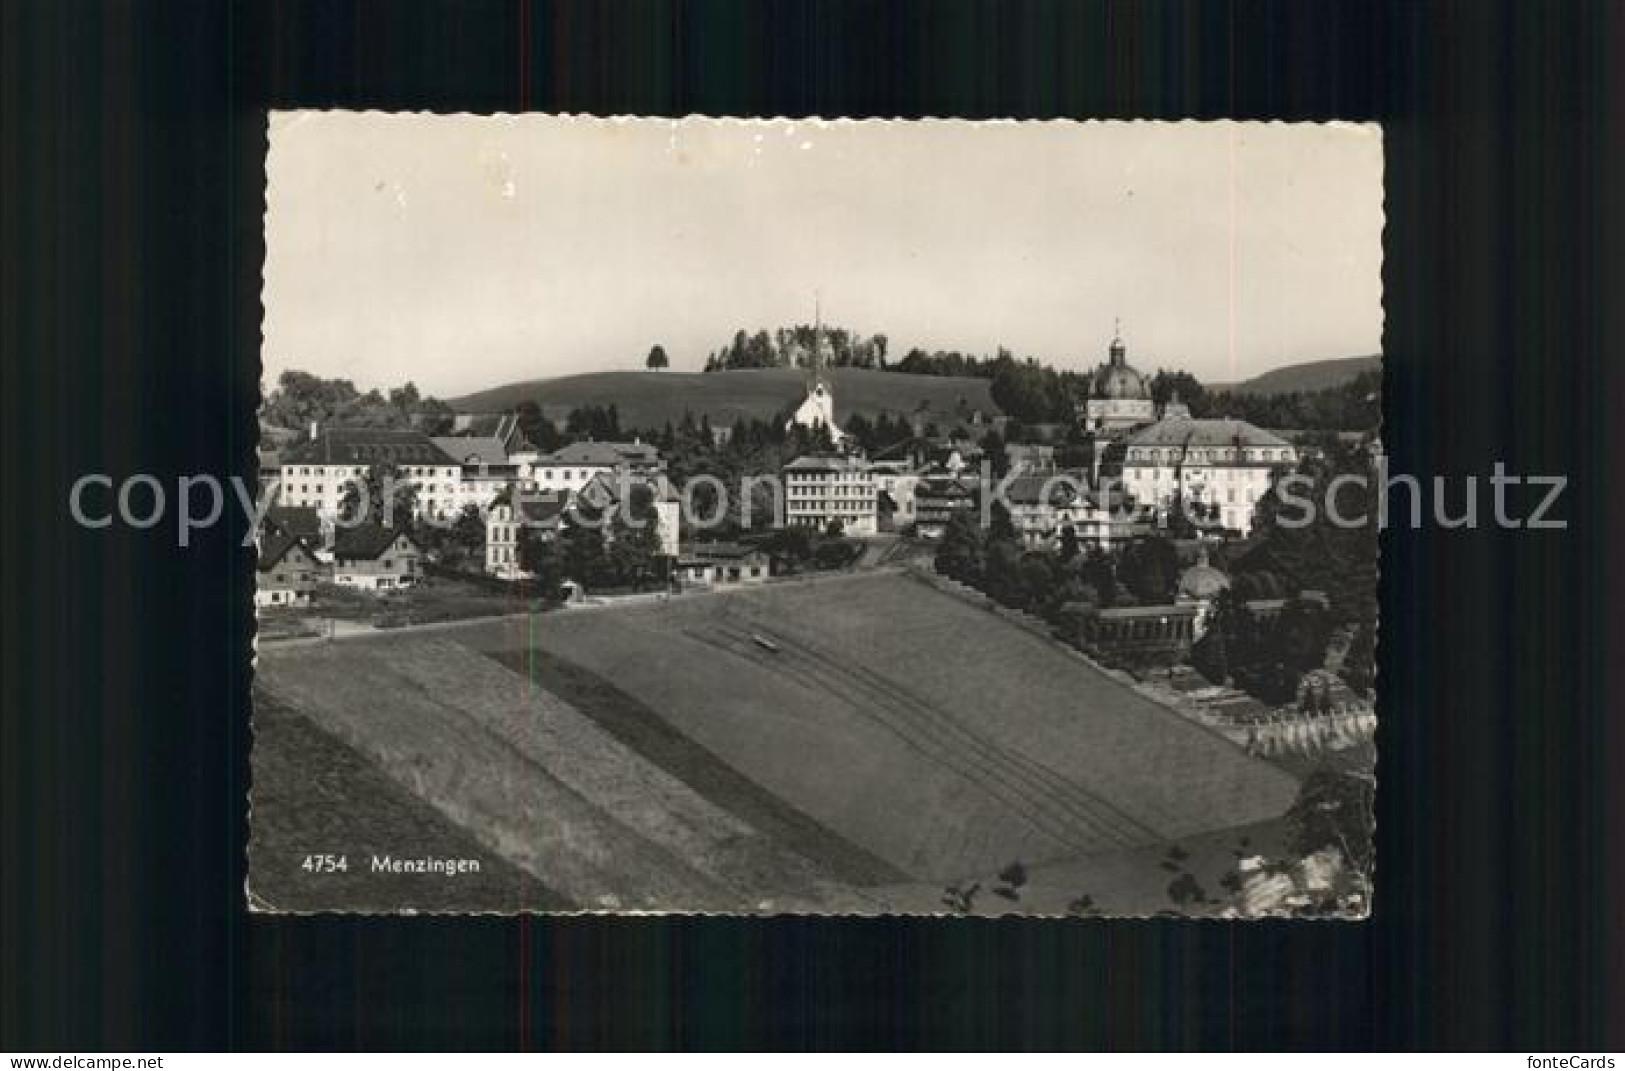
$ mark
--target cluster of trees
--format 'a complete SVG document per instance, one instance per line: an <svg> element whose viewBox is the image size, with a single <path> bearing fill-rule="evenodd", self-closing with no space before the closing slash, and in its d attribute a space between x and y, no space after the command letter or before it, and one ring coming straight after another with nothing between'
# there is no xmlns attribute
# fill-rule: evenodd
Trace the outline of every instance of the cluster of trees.
<svg viewBox="0 0 1625 1071"><path fill-rule="evenodd" d="M1301 462L1295 472L1307 478L1307 485L1294 489L1294 496L1314 503L1308 514L1282 499L1279 482L1260 502L1256 510L1252 546L1234 562L1234 584L1216 619L1218 623L1197 651L1198 667L1211 679L1233 678L1239 686L1269 702L1290 702L1302 673L1322 663L1330 628L1341 626L1353 630L1341 675L1353 690L1364 695L1374 683L1377 615L1379 488L1368 449L1328 438L1317 453ZM1291 602L1274 627L1272 635L1261 635L1241 604L1249 599L1289 597L1306 590L1325 593L1326 609L1310 612ZM1364 480L1338 482L1339 476L1360 476Z"/></svg>
<svg viewBox="0 0 1625 1071"><path fill-rule="evenodd" d="M826 361L829 366L885 369L887 363L888 337L882 333L866 336L846 328L801 324L777 329L772 333L760 328L753 334L741 329L736 332L731 343L709 353L704 368L706 372L734 369L789 367L810 368L820 340L827 351Z"/></svg>
<svg viewBox="0 0 1625 1071"><path fill-rule="evenodd" d="M667 563L661 553L653 491L645 485L635 485L627 509L612 509L607 516L596 513L585 503L578 504L571 522L556 537L546 538L536 529L522 529L519 551L521 567L533 575L536 593L543 598L558 599L565 579L590 588L625 588L641 591L667 583Z"/></svg>
<svg viewBox="0 0 1625 1071"><path fill-rule="evenodd" d="M949 521L935 558L935 567L941 573L980 590L1002 604L1058 621L1061 609L1071 602L1104 608L1172 603L1180 572L1177 550L1169 540L1157 534L1140 539L1115 552L1084 548L1069 525L1061 530L1057 552L1026 550L1017 537L1006 510L997 502L990 511L990 524L984 528L975 514L958 514Z"/></svg>
<svg viewBox="0 0 1625 1071"><path fill-rule="evenodd" d="M1343 385L1315 391L1274 394L1254 394L1210 390L1187 371L1161 369L1150 378L1150 393L1159 408L1177 395L1195 418L1230 417L1265 427L1310 430L1371 430L1380 425L1381 370L1369 369ZM1018 358L1002 347L990 358L949 351L910 350L890 370L911 374L988 378L993 398L1012 420L1022 423L1053 423L1073 420L1076 403L1085 397L1091 372L1059 371L1033 358Z"/></svg>
<svg viewBox="0 0 1625 1071"><path fill-rule="evenodd" d="M914 436L912 423L904 416L893 417L890 413L884 411L871 420L860 413L853 413L848 419L843 429L862 450L871 457L875 457L909 442Z"/></svg>
<svg viewBox="0 0 1625 1071"><path fill-rule="evenodd" d="M861 547L843 537L840 521L833 521L828 529L821 531L803 527L788 527L775 530L758 545L774 559L776 573L794 573L809 570L826 570L843 568L851 564L861 553Z"/></svg>
<svg viewBox="0 0 1625 1071"><path fill-rule="evenodd" d="M1191 653L1194 666L1214 683L1231 683L1273 707L1288 704L1296 700L1303 675L1322 666L1333 625L1329 614L1319 603L1293 597L1273 619L1265 620L1247 610L1245 591L1232 590L1221 593L1215 601L1207 632Z"/></svg>
<svg viewBox="0 0 1625 1071"><path fill-rule="evenodd" d="M1195 418L1226 417L1247 421L1261 427L1322 431L1374 431L1380 424L1381 369L1368 369L1344 384L1315 391L1263 394L1210 391L1188 372L1160 370L1151 378L1152 399L1160 406L1176 394Z"/></svg>
<svg viewBox="0 0 1625 1071"><path fill-rule="evenodd" d="M477 567L482 564L485 541L484 517L477 505L469 504L454 518L433 523L416 515L418 487L392 463L383 462L370 465L361 478L348 481L340 505L340 518L346 520L360 520L410 532L422 548L442 563L455 567Z"/></svg>
<svg viewBox="0 0 1625 1071"><path fill-rule="evenodd" d="M618 408L613 402L604 406L590 405L573 408L567 416L564 431L568 440L592 439L604 441L614 441L624 438Z"/></svg>
<svg viewBox="0 0 1625 1071"><path fill-rule="evenodd" d="M630 433L622 427L618 407L613 403L603 406L591 405L576 407L568 412L562 429L544 415L535 400L526 399L515 408L518 429L523 438L542 452L549 452L579 440L618 441L629 437Z"/></svg>
<svg viewBox="0 0 1625 1071"><path fill-rule="evenodd" d="M1292 497L1314 504L1307 512L1294 503L1285 501L1280 481L1261 499L1255 510L1254 547L1236 563L1237 573L1270 573L1281 577L1296 590L1320 590L1328 595L1334 620L1340 624L1375 625L1377 610L1379 497L1381 492L1373 457L1366 446L1353 446L1331 439L1318 452L1299 463L1296 473L1308 482L1292 489Z"/></svg>
<svg viewBox="0 0 1625 1071"><path fill-rule="evenodd" d="M1075 419L1075 403L1083 396L1087 375L1073 371L1059 371L1031 357L1018 358L1002 346L992 358L970 355L955 351L937 351L929 353L917 348L910 350L891 370L909 374L982 378L990 381L990 391L995 401L1012 420L1021 423L1046 423L1069 422Z"/></svg>
<svg viewBox="0 0 1625 1071"><path fill-rule="evenodd" d="M273 426L304 432L313 421L324 425L331 422L354 427L387 428L417 428L433 435L449 432L455 414L449 405L435 398L424 396L411 381L384 394L376 389L363 393L348 379L328 379L290 368L280 375L277 385L265 399L261 412L262 419Z"/></svg>

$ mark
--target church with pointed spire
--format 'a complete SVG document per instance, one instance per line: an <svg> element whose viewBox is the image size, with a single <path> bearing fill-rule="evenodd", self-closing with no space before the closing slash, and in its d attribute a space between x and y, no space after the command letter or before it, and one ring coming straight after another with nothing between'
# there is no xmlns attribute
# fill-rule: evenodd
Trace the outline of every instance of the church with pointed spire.
<svg viewBox="0 0 1625 1071"><path fill-rule="evenodd" d="M796 426L811 428L823 427L827 429L832 443L839 448L849 436L837 424L834 412L833 385L828 371L833 359L833 349L821 327L821 311L815 302L815 318L814 341L810 357L805 397L786 424L786 432Z"/></svg>

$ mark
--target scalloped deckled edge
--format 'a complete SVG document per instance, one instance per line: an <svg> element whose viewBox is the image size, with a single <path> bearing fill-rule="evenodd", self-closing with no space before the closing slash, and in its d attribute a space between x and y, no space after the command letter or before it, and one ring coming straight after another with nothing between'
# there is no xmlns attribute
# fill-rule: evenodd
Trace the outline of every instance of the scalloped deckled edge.
<svg viewBox="0 0 1625 1071"><path fill-rule="evenodd" d="M262 112L260 212L264 257L269 257L269 158L276 127L294 117L327 114L388 118L433 117L437 119L518 122L548 119L602 123L663 125L676 132L685 124L751 127L808 125L818 128L928 124L995 128L1040 125L1080 127L1146 125L1215 127L1330 127L1373 134L1378 138L1382 180L1379 188L1381 349L1384 409L1377 431L1379 443L1386 425L1388 341L1387 307L1388 222L1386 204L1388 158L1385 128L1376 120L1352 120L1069 118L1020 119L1009 117L970 119L948 116L912 118L877 117L775 116L743 117L687 113L679 117L575 112L491 112L322 108L294 108ZM1364 913L1307 916L1283 913L1231 917L1208 914L1118 914L1087 916L1039 912L961 913L946 911L886 911L871 913L844 911L707 911L677 908L585 908L573 910L420 909L414 908L371 909L346 907L291 909L272 904L253 890L254 766L250 755L246 793L243 895L250 918L362 917L367 918L566 918L586 916L616 918L731 918L749 920L793 918L877 919L881 918L946 919L974 924L1029 919L1089 924L1151 920L1174 923L1246 923L1272 921L1320 923L1364 923L1375 914L1379 852L1374 851ZM1373 805L1368 821L1375 846L1377 835L1375 801L1384 715L1381 702L1381 584L1383 547L1391 536L1379 527L1376 566L1379 608L1373 638L1375 668L1373 688L1377 727L1373 740ZM251 596L245 606L249 614L251 659L248 690L250 748L257 746L253 685L259 649L258 613ZM261 258L258 302L256 415L264 402L263 367L265 311L265 260ZM261 441L257 419L252 442L256 462Z"/></svg>

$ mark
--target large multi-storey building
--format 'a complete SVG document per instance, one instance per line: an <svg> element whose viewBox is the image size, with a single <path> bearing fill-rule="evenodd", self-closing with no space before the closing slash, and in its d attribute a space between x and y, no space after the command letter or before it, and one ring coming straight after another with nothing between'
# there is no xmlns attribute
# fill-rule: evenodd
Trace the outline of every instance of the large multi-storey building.
<svg viewBox="0 0 1625 1071"><path fill-rule="evenodd" d="M1123 488L1141 503L1163 515L1177 503L1201 503L1227 529L1245 536L1250 531L1254 508L1271 487L1278 472L1294 467L1299 453L1288 441L1243 421L1226 419L1174 419L1157 422L1127 438L1121 468Z"/></svg>
<svg viewBox="0 0 1625 1071"><path fill-rule="evenodd" d="M522 460L519 466L520 474L533 488L544 492L562 491L573 495L598 476L614 477L623 472L639 477L654 478L664 472L664 463L655 447L640 440L617 442L588 440L566 446L549 454Z"/></svg>
<svg viewBox="0 0 1625 1071"><path fill-rule="evenodd" d="M868 462L856 457L820 455L806 455L784 467L786 523L792 526L825 527L838 520L845 533L851 535L873 535L877 530L875 481Z"/></svg>
<svg viewBox="0 0 1625 1071"><path fill-rule="evenodd" d="M434 445L448 456L461 463L459 479L451 496L443 502L437 502L435 516L453 517L471 505L484 509L490 506L500 493L519 477L519 464L510 458L502 440L494 436L448 436L432 438Z"/></svg>
<svg viewBox="0 0 1625 1071"><path fill-rule="evenodd" d="M417 508L435 517L451 513L461 493L462 463L439 448L429 437L416 430L356 428L312 429L311 437L288 447L281 453L278 505L316 508L325 518L338 516L349 483L363 479L371 466L392 465L399 477L417 485Z"/></svg>

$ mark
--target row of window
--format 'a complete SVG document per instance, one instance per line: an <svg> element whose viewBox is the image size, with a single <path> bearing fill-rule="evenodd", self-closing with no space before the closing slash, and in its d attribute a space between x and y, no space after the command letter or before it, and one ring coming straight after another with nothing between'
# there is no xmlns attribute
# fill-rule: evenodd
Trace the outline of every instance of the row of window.
<svg viewBox="0 0 1625 1071"><path fill-rule="evenodd" d="M320 497L326 493L326 486L322 484L300 484L296 487L289 482L282 485L283 493L313 494ZM420 486L419 491L426 494L455 494L457 489L455 485L445 485L431 484ZM345 485L337 485L334 491L341 491Z"/></svg>
<svg viewBox="0 0 1625 1071"><path fill-rule="evenodd" d="M1166 480L1176 482L1181 479L1187 482L1211 480L1226 482L1259 483L1267 480L1268 474L1263 470L1238 470L1226 468L1219 468L1212 471L1192 469L1178 473L1166 468L1145 469L1133 468L1127 471L1129 478L1135 480L1144 479L1156 484Z"/></svg>
<svg viewBox="0 0 1625 1071"><path fill-rule="evenodd" d="M296 466L289 465L283 467L284 475L290 478L296 474L307 477L312 475L338 477L364 475L367 470L365 466L324 465L310 466ZM440 468L428 466L403 466L400 471L406 475L414 477L432 477L440 476L453 479L457 478L459 470L455 468Z"/></svg>
<svg viewBox="0 0 1625 1071"><path fill-rule="evenodd" d="M1238 451L1234 449L1196 449L1186 450L1179 448L1164 449L1137 449L1131 453L1131 459L1155 464L1165 460L1171 463L1186 461L1208 462L1213 461L1234 461L1239 459L1244 461L1261 460L1266 462L1292 460L1289 448Z"/></svg>

